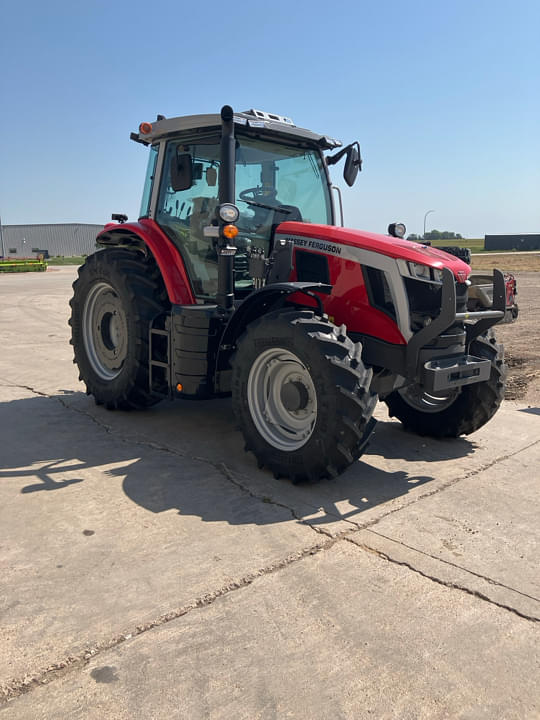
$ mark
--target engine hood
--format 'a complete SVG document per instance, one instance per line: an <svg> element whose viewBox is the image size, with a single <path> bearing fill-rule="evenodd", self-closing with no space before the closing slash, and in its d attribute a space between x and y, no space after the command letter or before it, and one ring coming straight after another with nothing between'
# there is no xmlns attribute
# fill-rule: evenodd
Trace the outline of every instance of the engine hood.
<svg viewBox="0 0 540 720"><path fill-rule="evenodd" d="M439 269L445 267L451 270L455 277L462 282L468 277L471 271L470 266L460 259L441 250L418 243L385 235L333 226L296 222L284 222L279 225L277 231L281 235L292 235L356 247L375 252L394 258L422 264Z"/></svg>

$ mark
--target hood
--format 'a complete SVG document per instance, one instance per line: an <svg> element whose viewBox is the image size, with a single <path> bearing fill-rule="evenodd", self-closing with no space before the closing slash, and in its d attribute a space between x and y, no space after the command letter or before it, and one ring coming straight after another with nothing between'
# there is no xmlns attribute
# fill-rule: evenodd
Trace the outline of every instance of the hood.
<svg viewBox="0 0 540 720"><path fill-rule="evenodd" d="M285 222L280 224L278 230L280 234L288 234L319 239L360 248L395 258L426 265L438 269L449 268L457 279L463 282L469 276L471 269L469 265L460 259L441 250L415 242L379 234L333 226L296 222Z"/></svg>

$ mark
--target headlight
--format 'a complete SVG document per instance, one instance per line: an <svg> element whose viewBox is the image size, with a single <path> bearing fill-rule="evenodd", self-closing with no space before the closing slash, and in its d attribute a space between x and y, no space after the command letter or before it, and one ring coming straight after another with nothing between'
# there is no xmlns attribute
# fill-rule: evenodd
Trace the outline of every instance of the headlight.
<svg viewBox="0 0 540 720"><path fill-rule="evenodd" d="M227 223L233 223L237 221L239 216L239 210L234 204L230 203L225 203L220 206L219 211L219 215L222 220Z"/></svg>
<svg viewBox="0 0 540 720"><path fill-rule="evenodd" d="M420 279L430 281L431 279L430 267L422 264L412 262L408 262L408 266L411 276Z"/></svg>
<svg viewBox="0 0 540 720"><path fill-rule="evenodd" d="M443 274L442 270L418 263L408 261L407 264L408 273L411 277L419 279L424 281L441 283L443 278Z"/></svg>

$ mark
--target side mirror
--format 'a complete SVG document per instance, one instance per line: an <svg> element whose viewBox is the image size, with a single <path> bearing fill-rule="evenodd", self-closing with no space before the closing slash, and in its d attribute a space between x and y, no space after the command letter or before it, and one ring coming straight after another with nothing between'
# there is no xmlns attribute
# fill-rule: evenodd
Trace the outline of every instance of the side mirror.
<svg viewBox="0 0 540 720"><path fill-rule="evenodd" d="M356 179L362 163L358 144L356 143L348 147L346 159L343 174L344 180L349 186L353 185Z"/></svg>
<svg viewBox="0 0 540 720"><path fill-rule="evenodd" d="M176 192L187 190L193 185L193 164L191 154L184 153L172 158L171 167L170 172L171 176L170 180L172 189Z"/></svg>
<svg viewBox="0 0 540 720"><path fill-rule="evenodd" d="M214 187L217 183L217 171L215 167L212 166L207 168L205 175L206 179L206 182L209 187Z"/></svg>

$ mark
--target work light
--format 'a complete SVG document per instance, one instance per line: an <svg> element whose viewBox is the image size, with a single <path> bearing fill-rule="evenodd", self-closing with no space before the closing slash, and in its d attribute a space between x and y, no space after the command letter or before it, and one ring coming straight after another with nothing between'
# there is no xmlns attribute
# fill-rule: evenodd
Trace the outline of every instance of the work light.
<svg viewBox="0 0 540 720"><path fill-rule="evenodd" d="M406 226L402 223L391 223L388 227L388 233L392 236L399 238L404 238L406 231Z"/></svg>
<svg viewBox="0 0 540 720"><path fill-rule="evenodd" d="M227 223L233 223L237 221L239 216L239 210L234 204L230 203L222 203L219 208L219 215L222 220Z"/></svg>

